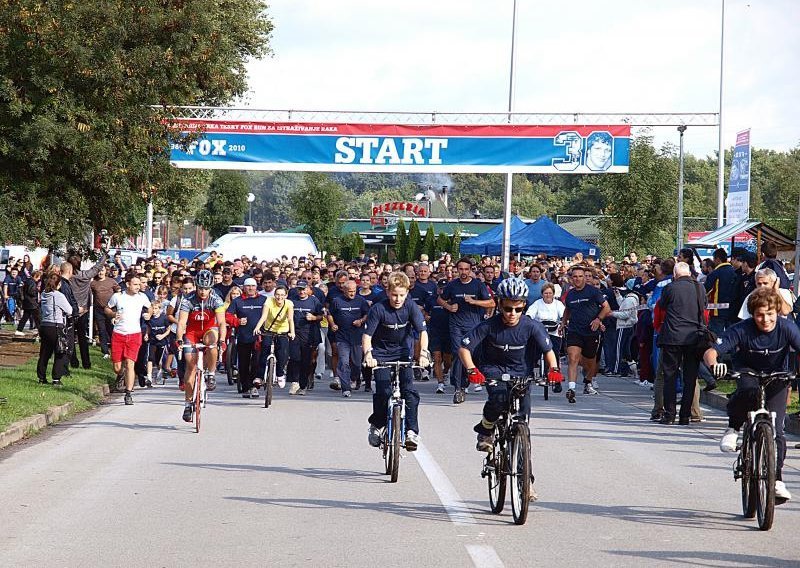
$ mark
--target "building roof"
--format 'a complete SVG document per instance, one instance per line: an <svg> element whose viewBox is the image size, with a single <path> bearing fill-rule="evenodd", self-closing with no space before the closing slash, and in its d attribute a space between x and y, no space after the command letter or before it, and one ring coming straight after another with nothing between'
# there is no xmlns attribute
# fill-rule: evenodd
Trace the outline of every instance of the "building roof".
<svg viewBox="0 0 800 568"><path fill-rule="evenodd" d="M779 250L792 250L796 247L794 240L777 230L761 222L755 221L744 221L739 223L725 225L711 232L700 238L686 243L686 247L699 248L716 248L719 243L728 242L740 233L747 233L755 238L759 238L763 241L775 242Z"/></svg>

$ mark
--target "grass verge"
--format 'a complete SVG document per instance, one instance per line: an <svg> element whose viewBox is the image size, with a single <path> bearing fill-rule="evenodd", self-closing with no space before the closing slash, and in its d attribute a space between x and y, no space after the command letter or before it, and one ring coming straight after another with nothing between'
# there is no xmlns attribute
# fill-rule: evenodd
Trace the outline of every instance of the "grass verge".
<svg viewBox="0 0 800 568"><path fill-rule="evenodd" d="M736 389L736 385L735 381L729 380L722 381L718 381L716 389L713 392L726 395L733 393ZM800 409L800 402L798 398L798 391L792 391L790 397L790 403L787 409L787 414L797 413ZM705 382L701 380L698 384L705 386Z"/></svg>
<svg viewBox="0 0 800 568"><path fill-rule="evenodd" d="M6 398L8 403L0 405L0 431L4 431L11 423L33 415L43 413L50 407L62 405L68 402L73 402L72 412L78 412L90 409L98 404L102 397L92 388L106 384L112 386L115 379L111 362L102 358L102 353L98 349L90 348L92 369L71 369L71 375L62 379L63 386L39 385L36 374L36 358L15 368L7 369L0 369L0 397ZM49 370L53 367L51 358Z"/></svg>

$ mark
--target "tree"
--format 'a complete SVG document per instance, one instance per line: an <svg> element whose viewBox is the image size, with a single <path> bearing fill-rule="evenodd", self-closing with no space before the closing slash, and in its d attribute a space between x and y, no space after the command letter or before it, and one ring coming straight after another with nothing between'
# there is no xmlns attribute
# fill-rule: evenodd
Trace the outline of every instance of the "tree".
<svg viewBox="0 0 800 568"><path fill-rule="evenodd" d="M302 183L302 172L248 172L248 177L250 184L250 189L256 197L252 207L253 226L259 230L273 230L278 231L286 229L295 224L292 215L289 194Z"/></svg>
<svg viewBox="0 0 800 568"><path fill-rule="evenodd" d="M450 247L449 251L454 258L458 258L460 255L461 231L459 227L456 227L453 232L452 239L451 237Z"/></svg>
<svg viewBox="0 0 800 568"><path fill-rule="evenodd" d="M397 224L396 229L395 252L397 262L404 263L408 261L409 245L409 240L406 231L403 219L399 218Z"/></svg>
<svg viewBox="0 0 800 568"><path fill-rule="evenodd" d="M177 139L178 129L170 123L172 105L223 105L246 92L246 62L266 55L272 26L263 0L195 0L191 2L88 0L77 2L42 2L38 0L18 0L0 3L0 180L0 204L5 216L19 221L0 224L0 240L47 245L82 243L88 231L106 228L114 235L130 235L140 231L148 199L185 217L187 209L196 204L196 192L203 190L202 174L176 172L169 162L169 141Z"/></svg>
<svg viewBox="0 0 800 568"><path fill-rule="evenodd" d="M429 261L433 261L436 257L436 241L434 228L432 223L429 223L425 236L422 248L423 252L428 255Z"/></svg>
<svg viewBox="0 0 800 568"><path fill-rule="evenodd" d="M442 231L437 237L436 242L436 251L438 256L451 250L451 239L446 233Z"/></svg>
<svg viewBox="0 0 800 568"><path fill-rule="evenodd" d="M410 223L408 235L408 261L418 261L422 251L422 242L421 233L416 219L412 219Z"/></svg>
<svg viewBox="0 0 800 568"><path fill-rule="evenodd" d="M344 197L345 193L342 187L325 174L317 172L308 172L303 175L302 182L289 196L293 220L297 223L304 225L305 229L312 237L319 250L331 251L336 248L339 235L340 219L345 209Z"/></svg>
<svg viewBox="0 0 800 568"><path fill-rule="evenodd" d="M245 175L239 172L229 171L218 171L213 174L205 206L196 218L196 222L207 230L212 240L228 232L229 225L241 224L247 207L247 195L249 188Z"/></svg>
<svg viewBox="0 0 800 568"><path fill-rule="evenodd" d="M652 137L647 135L636 138L631 145L630 170L626 175L602 175L596 182L607 202L606 216L598 222L602 238L601 249L612 248L612 252L625 254L629 249L641 250L656 254L670 254L675 244L676 211L675 198L677 183L677 165L669 148L658 151L652 146Z"/></svg>

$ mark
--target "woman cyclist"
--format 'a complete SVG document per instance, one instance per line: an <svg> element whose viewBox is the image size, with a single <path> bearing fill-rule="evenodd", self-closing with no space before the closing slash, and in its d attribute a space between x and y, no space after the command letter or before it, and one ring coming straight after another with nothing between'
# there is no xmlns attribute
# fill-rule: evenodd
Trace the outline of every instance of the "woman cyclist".
<svg viewBox="0 0 800 568"><path fill-rule="evenodd" d="M271 349L273 337L275 337L276 381L279 388L284 388L286 383L286 371L289 355L289 340L295 338L294 317L294 309L293 302L287 299L288 291L284 285L278 285L274 292L274 296L266 300L262 310L262 314L255 327L257 333L262 334L261 355L259 366L262 377L266 364L266 359Z"/></svg>

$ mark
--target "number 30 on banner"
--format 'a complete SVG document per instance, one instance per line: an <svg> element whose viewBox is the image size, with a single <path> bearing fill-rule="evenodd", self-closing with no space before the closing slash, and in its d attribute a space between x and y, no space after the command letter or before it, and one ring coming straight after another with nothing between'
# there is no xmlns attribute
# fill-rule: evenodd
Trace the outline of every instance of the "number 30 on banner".
<svg viewBox="0 0 800 568"><path fill-rule="evenodd" d="M554 146L560 146L564 147L566 157L553 158L552 162L552 166L560 171L572 171L576 169L581 165L583 152L584 140L577 132L571 131L566 131L556 135L554 139Z"/></svg>

